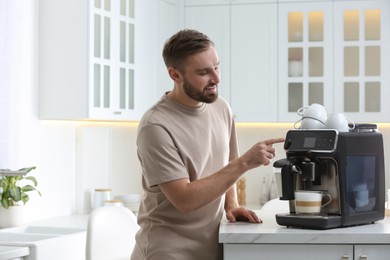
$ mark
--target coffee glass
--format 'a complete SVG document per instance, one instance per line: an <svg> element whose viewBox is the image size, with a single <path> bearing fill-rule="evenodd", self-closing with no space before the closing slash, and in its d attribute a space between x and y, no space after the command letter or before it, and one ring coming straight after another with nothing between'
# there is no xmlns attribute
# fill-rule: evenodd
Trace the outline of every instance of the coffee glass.
<svg viewBox="0 0 390 260"><path fill-rule="evenodd" d="M297 214L318 214L320 213L322 208L330 204L332 200L330 194L319 191L298 190L296 191L295 192L295 209Z"/></svg>

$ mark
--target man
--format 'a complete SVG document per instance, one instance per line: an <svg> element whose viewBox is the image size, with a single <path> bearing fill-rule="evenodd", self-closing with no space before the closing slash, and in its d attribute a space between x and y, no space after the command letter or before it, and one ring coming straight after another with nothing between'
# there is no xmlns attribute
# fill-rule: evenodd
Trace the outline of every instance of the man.
<svg viewBox="0 0 390 260"><path fill-rule="evenodd" d="M137 142L139 159L142 166L144 195L138 213L138 221L141 228L136 236L136 245L131 259L181 260L222 259L222 253L218 240L218 228L225 209L228 221L244 220L254 223L262 223L255 213L238 205L235 186L236 181L248 170L261 165L268 165L275 154L274 143L283 142L283 138L272 139L257 143L239 158L233 114L226 101L218 95L218 84L220 80L219 61L213 42L205 35L195 30L182 30L171 37L164 45L163 56L170 77L174 83L172 91L168 92L151 108L144 115L139 125Z"/></svg>

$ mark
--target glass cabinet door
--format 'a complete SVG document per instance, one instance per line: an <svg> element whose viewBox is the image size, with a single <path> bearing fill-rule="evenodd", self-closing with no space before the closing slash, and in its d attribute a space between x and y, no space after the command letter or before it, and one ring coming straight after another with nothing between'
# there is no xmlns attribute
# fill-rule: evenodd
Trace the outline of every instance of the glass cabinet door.
<svg viewBox="0 0 390 260"><path fill-rule="evenodd" d="M332 30L332 3L308 3L303 5L291 4L280 4L280 9L279 27L280 31L279 38L279 52L280 50L279 65L280 78L279 87L281 96L280 103L281 112L278 118L282 121L289 121L297 119L297 110L301 107L316 103L329 107L333 106L332 99L332 86L331 82L332 76L332 43L333 39Z"/></svg>
<svg viewBox="0 0 390 260"><path fill-rule="evenodd" d="M379 0L375 1L352 1L353 5L349 2L342 1L326 2L306 2L299 5L289 3L279 4L279 88L280 102L279 121L297 121L296 109L315 103L324 105L328 113L344 113L355 122L388 122L390 118L390 103L386 99L390 94L390 74L386 69L390 67L390 1Z"/></svg>
<svg viewBox="0 0 390 260"><path fill-rule="evenodd" d="M92 26L90 39L91 43L91 83L92 84L91 107L95 110L97 114L107 113L107 115L121 116L125 111L134 110L134 83L135 23L135 0L94 0L90 2L93 12L91 12Z"/></svg>
<svg viewBox="0 0 390 260"><path fill-rule="evenodd" d="M120 8L120 14L119 18L120 30L119 37L120 41L119 54L119 58L120 62L119 69L120 78L119 83L119 109L134 109L134 53L135 43L134 6L134 0L121 0L119 10Z"/></svg>
<svg viewBox="0 0 390 260"><path fill-rule="evenodd" d="M380 41L381 37L380 32L380 26L381 14L380 10L360 10L352 9L343 11L343 27L344 31L343 38L344 51L343 62L343 85L340 90L344 95L343 110L346 112L380 112L381 103L380 96L380 87L381 89L380 78L381 73L380 66L380 58L381 46ZM362 90L362 95L359 94Z"/></svg>
<svg viewBox="0 0 390 260"><path fill-rule="evenodd" d="M111 40L112 30L111 26L112 22L112 10L110 1L95 0L93 3L93 8L94 12L91 14L93 17L93 33L91 39L93 42L92 48L93 52L93 73L92 71L93 79L93 107L98 108L110 108L111 104L110 95L111 90L112 62Z"/></svg>
<svg viewBox="0 0 390 260"><path fill-rule="evenodd" d="M336 110L345 113L350 117L356 120L384 121L388 106L385 99L389 88L388 84L389 73L383 68L388 68L389 30L389 1L380 1L374 2L365 1L353 6L343 3L338 3L339 8L335 9L337 19L335 23L340 24L339 28L335 28L335 41L340 43L335 48L335 67L337 63L335 73Z"/></svg>

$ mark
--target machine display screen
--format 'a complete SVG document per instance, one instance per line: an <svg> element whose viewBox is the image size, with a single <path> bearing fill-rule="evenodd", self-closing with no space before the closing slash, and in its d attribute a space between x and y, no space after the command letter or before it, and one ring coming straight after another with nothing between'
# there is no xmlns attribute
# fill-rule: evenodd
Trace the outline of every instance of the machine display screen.
<svg viewBox="0 0 390 260"><path fill-rule="evenodd" d="M336 147L338 138L336 130L330 130L326 129L320 130L289 130L286 136L285 147L289 152L298 151L308 151L312 150L326 152L333 152Z"/></svg>
<svg viewBox="0 0 390 260"><path fill-rule="evenodd" d="M315 143L316 139L315 137L308 137L304 139L304 143L303 146L305 148L313 148L315 147Z"/></svg>

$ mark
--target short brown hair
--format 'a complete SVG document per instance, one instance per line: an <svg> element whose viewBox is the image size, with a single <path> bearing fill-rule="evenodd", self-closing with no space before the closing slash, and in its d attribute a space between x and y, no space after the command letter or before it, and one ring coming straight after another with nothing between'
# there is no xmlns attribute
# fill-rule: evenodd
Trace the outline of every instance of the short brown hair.
<svg viewBox="0 0 390 260"><path fill-rule="evenodd" d="M189 29L185 29L179 31L168 39L165 43L162 54L166 67L172 67L179 70L183 70L184 66L185 59L189 56L207 50L210 46L214 46L214 43L210 40L208 36L198 31Z"/></svg>

